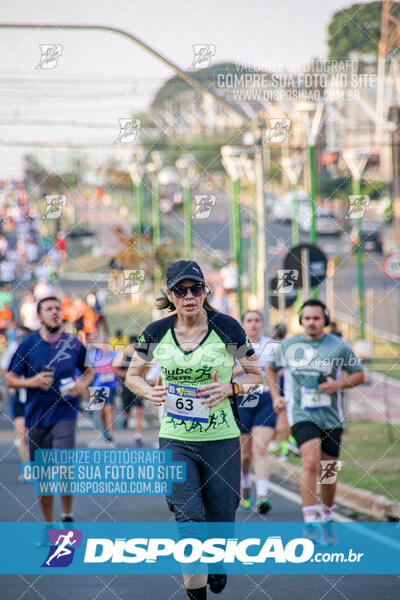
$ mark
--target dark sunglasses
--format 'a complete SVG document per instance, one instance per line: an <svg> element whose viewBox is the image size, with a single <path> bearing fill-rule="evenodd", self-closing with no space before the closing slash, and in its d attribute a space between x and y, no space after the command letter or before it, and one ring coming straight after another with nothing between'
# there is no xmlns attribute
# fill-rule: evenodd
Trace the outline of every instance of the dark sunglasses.
<svg viewBox="0 0 400 600"><path fill-rule="evenodd" d="M205 288L203 284L193 284L195 285L184 287L186 286L175 286L171 289L177 298L182 298L186 297L188 289L194 297L200 297L204 291Z"/></svg>

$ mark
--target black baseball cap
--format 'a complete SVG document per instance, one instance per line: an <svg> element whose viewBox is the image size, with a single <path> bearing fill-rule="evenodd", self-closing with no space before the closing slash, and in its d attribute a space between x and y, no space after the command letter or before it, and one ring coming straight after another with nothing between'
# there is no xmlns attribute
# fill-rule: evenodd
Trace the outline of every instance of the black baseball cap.
<svg viewBox="0 0 400 600"><path fill-rule="evenodd" d="M205 283L204 276L200 267L195 261L187 260L179 260L172 263L169 267L167 271L167 288L172 289L176 284L185 279L189 279Z"/></svg>

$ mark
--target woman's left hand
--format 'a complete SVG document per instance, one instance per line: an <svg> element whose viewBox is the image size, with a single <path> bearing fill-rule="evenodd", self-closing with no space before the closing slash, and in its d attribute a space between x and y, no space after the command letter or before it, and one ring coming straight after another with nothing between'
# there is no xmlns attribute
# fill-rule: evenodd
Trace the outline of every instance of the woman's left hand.
<svg viewBox="0 0 400 600"><path fill-rule="evenodd" d="M202 405L207 404L211 407L214 406L225 399L231 395L231 384L218 381L217 375L217 371L215 370L212 375L213 383L204 385L200 388L198 388L196 397L204 398ZM209 396L206 399L205 396Z"/></svg>

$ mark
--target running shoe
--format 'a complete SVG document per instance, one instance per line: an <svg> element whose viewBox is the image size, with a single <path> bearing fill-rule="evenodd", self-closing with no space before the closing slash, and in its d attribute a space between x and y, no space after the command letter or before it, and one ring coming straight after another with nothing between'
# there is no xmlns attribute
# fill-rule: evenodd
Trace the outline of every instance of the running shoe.
<svg viewBox="0 0 400 600"><path fill-rule="evenodd" d="M113 442L113 439L111 434L108 430L104 429L103 432L103 437L106 441L111 442Z"/></svg>
<svg viewBox="0 0 400 600"><path fill-rule="evenodd" d="M270 501L267 497L259 497L256 502L256 512L259 514L264 514L268 512L272 507Z"/></svg>
<svg viewBox="0 0 400 600"><path fill-rule="evenodd" d="M225 588L227 581L227 575L225 574L210 574L209 573L207 582L210 590L214 593L217 594L221 593L224 588Z"/></svg>
<svg viewBox="0 0 400 600"><path fill-rule="evenodd" d="M61 523L74 523L75 521L74 517L70 515L65 515L67 516L62 517L61 521L63 522Z"/></svg>
<svg viewBox="0 0 400 600"><path fill-rule="evenodd" d="M326 544L330 545L334 545L338 542L337 537L333 527L333 523L332 521L329 521L325 522L321 522L323 538Z"/></svg>
<svg viewBox="0 0 400 600"><path fill-rule="evenodd" d="M40 546L41 547L46 546L50 546L49 535L48 537L47 531L50 529L59 529L61 528L59 523L55 522L47 522L43 527L39 538L36 542L36 546Z"/></svg>
<svg viewBox="0 0 400 600"><path fill-rule="evenodd" d="M317 524L313 523L306 523L303 532L304 537L316 543L318 543L320 538L320 532Z"/></svg>
<svg viewBox="0 0 400 600"><path fill-rule="evenodd" d="M240 507L245 510L249 510L252 506L252 499L250 495L249 497L243 498L241 498L240 503Z"/></svg>

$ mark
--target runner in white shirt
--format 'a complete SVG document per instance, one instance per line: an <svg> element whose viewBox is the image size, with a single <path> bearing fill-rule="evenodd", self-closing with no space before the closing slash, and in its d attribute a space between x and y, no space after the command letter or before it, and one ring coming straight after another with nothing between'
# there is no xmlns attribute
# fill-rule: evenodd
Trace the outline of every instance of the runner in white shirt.
<svg viewBox="0 0 400 600"><path fill-rule="evenodd" d="M242 325L259 359L262 370L264 383L259 389L244 396L237 396L238 409L240 418L241 464L242 469L241 482L241 507L247 509L252 507L251 488L251 470L253 466L256 482L256 511L261 514L267 512L272 508L268 497L269 483L268 447L273 437L277 419L277 415L273 409L272 400L265 381L266 367L278 342L274 339L265 337L261 335L264 324L262 314L256 311L248 311L243 316ZM239 379L243 370L238 366L234 371L235 379Z"/></svg>
<svg viewBox="0 0 400 600"><path fill-rule="evenodd" d="M14 281L16 273L16 267L15 263L9 260L6 259L0 262L0 278L3 283L8 283Z"/></svg>
<svg viewBox="0 0 400 600"><path fill-rule="evenodd" d="M33 295L29 291L24 298L20 306L20 317L23 325L31 331L35 331L39 329L40 325L39 321L37 317L37 312L36 303Z"/></svg>

